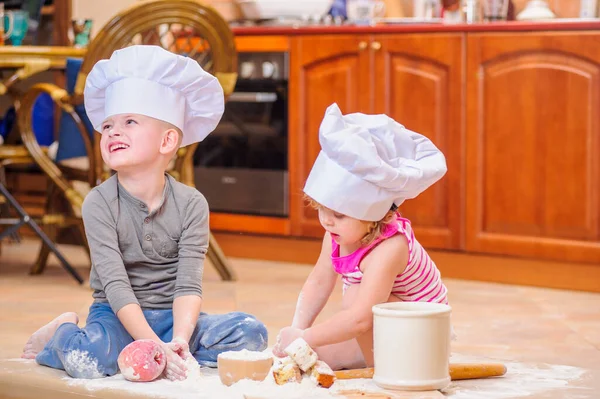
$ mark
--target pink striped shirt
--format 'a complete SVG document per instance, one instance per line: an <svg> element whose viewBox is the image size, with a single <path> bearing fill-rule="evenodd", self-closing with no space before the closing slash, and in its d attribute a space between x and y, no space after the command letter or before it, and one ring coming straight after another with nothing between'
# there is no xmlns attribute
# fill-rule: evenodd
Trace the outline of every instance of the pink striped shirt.
<svg viewBox="0 0 600 399"><path fill-rule="evenodd" d="M359 267L362 259L376 246L384 240L396 234L402 234L407 238L409 253L408 262L404 271L396 276L391 293L403 301L410 302L432 302L448 304L447 289L441 279L440 273L433 261L415 237L409 220L399 216L394 223L389 224L381 236L368 246L362 247L351 254L341 257L339 255L339 245L332 239L332 245L333 249L331 257L334 270L342 275L343 286L344 292L349 285L361 283L363 274Z"/></svg>

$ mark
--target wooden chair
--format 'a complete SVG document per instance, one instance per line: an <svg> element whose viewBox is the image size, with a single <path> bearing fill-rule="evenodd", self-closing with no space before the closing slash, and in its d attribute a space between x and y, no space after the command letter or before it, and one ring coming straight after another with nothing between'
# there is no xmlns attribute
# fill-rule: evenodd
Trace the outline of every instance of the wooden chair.
<svg viewBox="0 0 600 399"><path fill-rule="evenodd" d="M0 232L0 241L5 237L15 234L23 225L28 225L42 241L43 245L47 247L49 251L53 252L65 270L76 280L81 284L85 281L79 274L69 263L56 246L56 244L47 236L34 219L29 216L7 189L1 181L0 183L0 195L4 201L15 209L19 217L15 218L0 217L0 226L9 226L4 230Z"/></svg>
<svg viewBox="0 0 600 399"><path fill-rule="evenodd" d="M34 163L33 159L32 159L24 146L14 145L0 145L0 186L5 187L7 186L6 175L5 170L7 166L14 165L30 165ZM0 192L0 226L9 226L15 223L4 223L1 221L10 219L11 204L7 197ZM4 230L0 228L0 237L5 237L8 236L15 242L20 242L20 237L18 233L18 229L14 229L10 234L5 234ZM2 239L0 238L0 256L2 253Z"/></svg>
<svg viewBox="0 0 600 399"><path fill-rule="evenodd" d="M110 174L102 160L99 144L100 133L87 130L80 110L83 103L83 91L87 75L98 60L109 58L115 50L136 44L149 44L158 45L175 53L184 54L197 60L203 68L217 77L223 88L227 98L233 91L237 78L237 58L233 35L226 21L212 8L191 0L155 0L138 3L115 16L106 24L92 41L84 58L72 94L52 84L39 84L32 87L21 99L21 109L17 118L23 141L34 160L53 182L46 209L49 215L55 215L51 222L43 224L52 240L58 239L61 230L68 226L76 225L81 240L87 248L80 213L86 191L105 180ZM32 127L31 112L35 99L42 93L49 93L55 102L76 124L80 133L78 137L85 147L86 158L55 162L44 151L36 141ZM198 144L194 144L180 149L168 172L181 182L194 187L193 156ZM224 280L235 280L234 275L216 241L211 233L207 256ZM44 245L31 272L40 273L44 270L49 251Z"/></svg>
<svg viewBox="0 0 600 399"><path fill-rule="evenodd" d="M37 221L28 214L7 189L5 171L6 167L18 165L28 167L36 164L24 145L18 145L2 144L0 148L0 227L0 255L3 238L9 236L16 242L20 242L19 229L26 224L55 255L65 270L71 274L80 284L84 281L77 271L72 267L50 238L41 229ZM64 63L65 52L70 55L82 52L78 50L48 47L42 49L30 47L19 47L17 48L3 49L0 66L7 68L13 68L13 72L0 83L0 95L7 95L11 100L17 112L20 108L20 100L22 93L17 87L17 83L43 71L55 68L61 68ZM11 207L16 212L18 219L10 216ZM42 221L48 216L44 214Z"/></svg>

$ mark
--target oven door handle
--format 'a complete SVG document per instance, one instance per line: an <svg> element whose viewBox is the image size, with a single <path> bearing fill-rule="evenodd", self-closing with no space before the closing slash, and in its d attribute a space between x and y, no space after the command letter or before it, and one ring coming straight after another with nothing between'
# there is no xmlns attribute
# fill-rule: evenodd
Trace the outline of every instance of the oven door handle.
<svg viewBox="0 0 600 399"><path fill-rule="evenodd" d="M228 98L227 102L236 102L259 103L274 103L277 99L277 94L273 92L233 92Z"/></svg>

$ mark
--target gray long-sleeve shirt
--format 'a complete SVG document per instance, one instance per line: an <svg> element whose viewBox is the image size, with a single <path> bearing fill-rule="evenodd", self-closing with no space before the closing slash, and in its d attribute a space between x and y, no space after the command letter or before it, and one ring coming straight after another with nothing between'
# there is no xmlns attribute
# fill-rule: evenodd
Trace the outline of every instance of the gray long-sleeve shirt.
<svg viewBox="0 0 600 399"><path fill-rule="evenodd" d="M102 184L96 187L86 196L82 210L82 215L91 254L92 266L90 277L90 285L96 302L108 302L115 313L127 304L136 303L143 308L163 309L172 307L173 300L177 297L187 295L202 295L203 263L208 246L209 232L209 211L207 202L203 195L195 189L178 182L167 174L162 203L149 214L147 205L130 194L119 183L116 174Z"/></svg>

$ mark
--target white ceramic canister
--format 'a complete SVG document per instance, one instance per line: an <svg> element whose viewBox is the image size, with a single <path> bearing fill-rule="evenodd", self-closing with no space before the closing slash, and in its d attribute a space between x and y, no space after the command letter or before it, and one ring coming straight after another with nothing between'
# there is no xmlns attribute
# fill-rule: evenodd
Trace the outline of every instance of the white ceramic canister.
<svg viewBox="0 0 600 399"><path fill-rule="evenodd" d="M451 307L443 304L420 302L392 302L375 305L372 309L374 316L373 334L374 340L374 372L373 381L382 388L387 389L413 391L436 390L445 388L450 384L449 366L451 331L450 319Z"/></svg>

